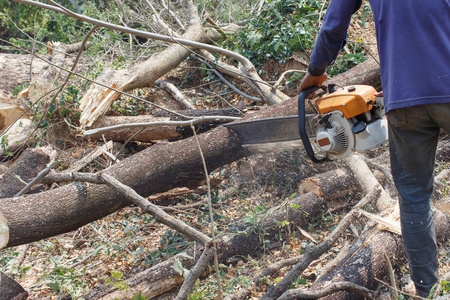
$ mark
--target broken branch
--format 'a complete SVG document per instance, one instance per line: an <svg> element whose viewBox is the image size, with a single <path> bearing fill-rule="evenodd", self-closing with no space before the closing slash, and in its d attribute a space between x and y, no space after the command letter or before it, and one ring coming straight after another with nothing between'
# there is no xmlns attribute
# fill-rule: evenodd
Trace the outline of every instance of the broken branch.
<svg viewBox="0 0 450 300"><path fill-rule="evenodd" d="M347 228L357 215L357 210L366 205L376 198L380 193L380 189L375 188L362 199L359 202L339 223L335 230L319 245L315 247L307 247L303 257L285 277L275 286L271 285L266 293L261 299L275 299L282 295L293 281L296 278L307 268L312 261L320 257L324 253L329 250L339 237Z"/></svg>

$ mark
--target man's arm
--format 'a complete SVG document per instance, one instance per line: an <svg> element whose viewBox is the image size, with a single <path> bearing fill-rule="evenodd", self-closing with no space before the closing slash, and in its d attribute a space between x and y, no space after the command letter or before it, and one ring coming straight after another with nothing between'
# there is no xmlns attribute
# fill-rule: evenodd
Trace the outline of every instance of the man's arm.
<svg viewBox="0 0 450 300"><path fill-rule="evenodd" d="M328 66L333 64L340 50L346 43L347 30L352 16L361 6L361 0L332 0L328 8L316 41L313 50L308 68L308 72L305 76L299 88L299 92L305 88L315 84L320 86L326 79L326 75L325 71Z"/></svg>

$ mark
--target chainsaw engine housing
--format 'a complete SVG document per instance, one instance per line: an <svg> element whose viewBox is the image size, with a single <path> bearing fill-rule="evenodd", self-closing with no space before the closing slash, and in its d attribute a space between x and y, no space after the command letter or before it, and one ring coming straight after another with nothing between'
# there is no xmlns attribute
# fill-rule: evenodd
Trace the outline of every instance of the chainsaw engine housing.
<svg viewBox="0 0 450 300"><path fill-rule="evenodd" d="M375 98L374 94L376 91L372 86L356 85L347 87L317 99L312 103L319 115L314 126L316 130L316 143L319 148L326 153L330 159L338 159L346 157L354 150L360 152L376 148L386 142L388 137L387 132L387 121L384 115L384 108L381 99Z"/></svg>

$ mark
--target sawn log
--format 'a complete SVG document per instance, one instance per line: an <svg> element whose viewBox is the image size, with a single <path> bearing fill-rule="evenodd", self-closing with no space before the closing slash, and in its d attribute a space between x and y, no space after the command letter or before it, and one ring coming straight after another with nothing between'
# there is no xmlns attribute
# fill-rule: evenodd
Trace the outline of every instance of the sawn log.
<svg viewBox="0 0 450 300"><path fill-rule="evenodd" d="M5 247L11 247L35 241L71 231L114 212L130 204L129 202L109 188L102 185L74 183L56 189L29 196L0 199L0 213L6 218L9 231L9 238ZM132 156L109 168L104 171L132 188L143 197L177 187L196 187L203 183L205 178L201 158L194 138L189 138L178 142L158 144ZM209 171L237 160L247 155L247 150L243 148L238 138L225 127L219 127L198 136L200 145L204 153L207 166ZM241 120L297 114L297 99L292 99L275 106L268 107ZM369 65L369 61L355 67L366 75L368 69L372 67L373 73L377 73L378 65ZM361 83L377 85L380 78L374 79L361 78ZM337 84L347 84L340 81L341 76L337 76L333 81Z"/></svg>

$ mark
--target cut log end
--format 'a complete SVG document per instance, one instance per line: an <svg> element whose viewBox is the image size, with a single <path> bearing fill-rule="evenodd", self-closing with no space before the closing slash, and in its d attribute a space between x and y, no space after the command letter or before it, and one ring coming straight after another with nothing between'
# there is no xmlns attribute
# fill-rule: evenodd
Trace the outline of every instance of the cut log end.
<svg viewBox="0 0 450 300"><path fill-rule="evenodd" d="M0 249L1 249L5 248L9 241L9 228L7 224L7 220L1 212L0 213Z"/></svg>

